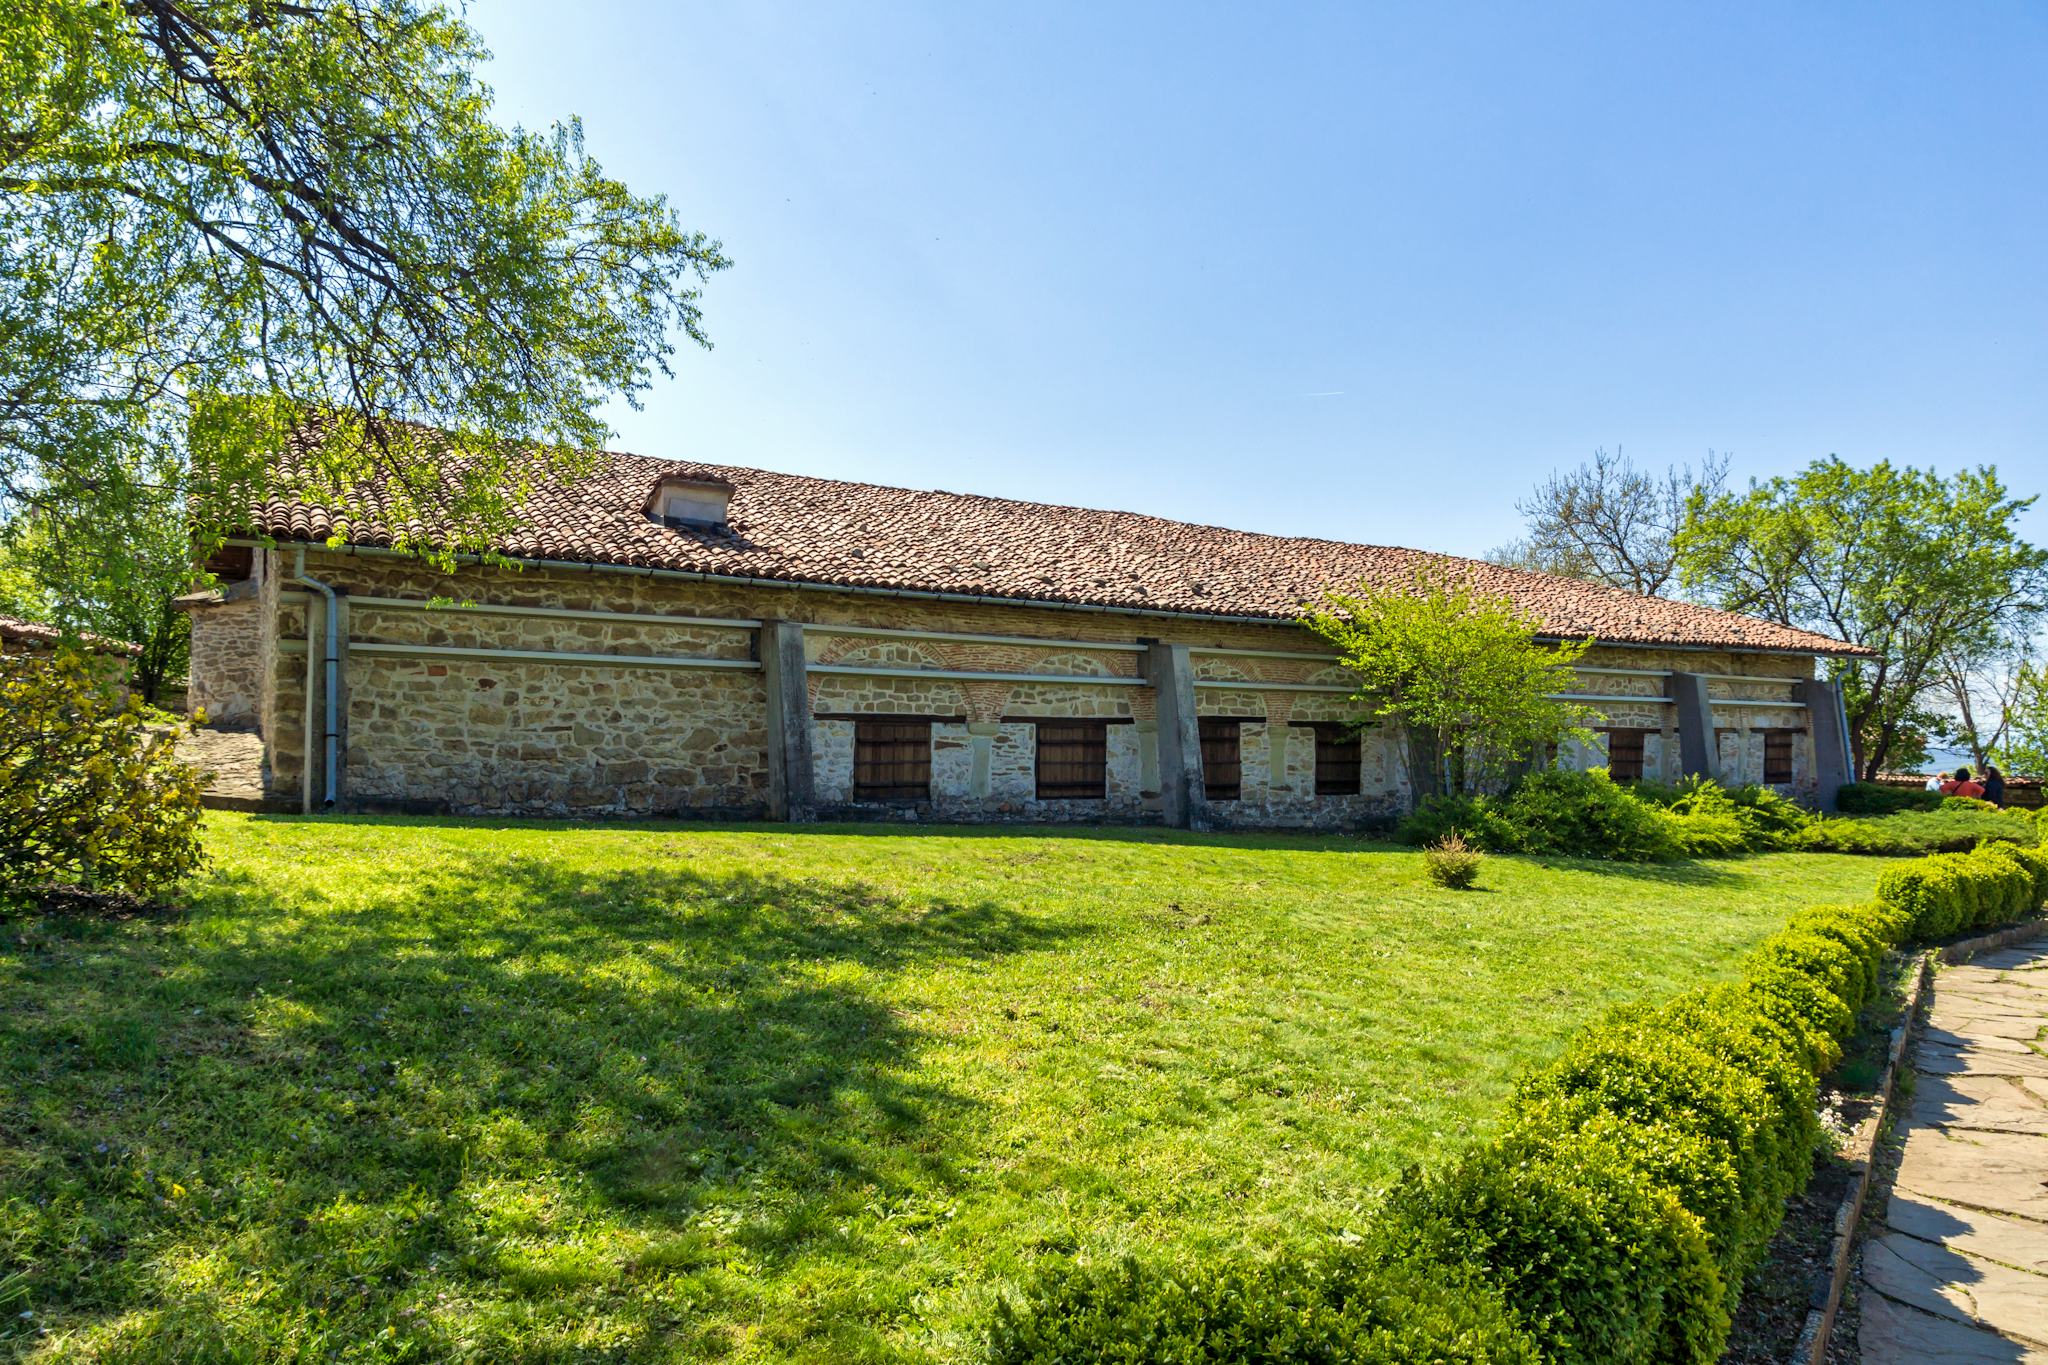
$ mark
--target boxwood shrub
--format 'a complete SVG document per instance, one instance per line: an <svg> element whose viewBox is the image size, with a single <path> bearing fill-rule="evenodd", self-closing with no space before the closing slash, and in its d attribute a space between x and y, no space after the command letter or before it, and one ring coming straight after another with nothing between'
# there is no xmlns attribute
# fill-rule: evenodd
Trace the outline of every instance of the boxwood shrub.
<svg viewBox="0 0 2048 1365"><path fill-rule="evenodd" d="M1877 989L1886 951L1915 940L1946 937L2034 912L2048 899L2048 851L1998 843L1964 854L1931 856L1885 873L1874 903L1804 909L1746 958L1740 980L1690 991L1662 1007L1623 1007L1573 1038L1556 1060L1524 1077L1507 1106L1500 1133L1437 1171L1410 1170L1381 1204L1365 1250L1340 1249L1323 1258L1185 1268L1056 1273L1000 1314L991 1338L997 1361L1388 1361L1715 1362L1721 1355L1737 1293L1780 1223L1785 1199L1807 1181L1818 1139L1816 1089Z"/></svg>
<svg viewBox="0 0 2048 1365"><path fill-rule="evenodd" d="M1837 788L1836 809L1845 815L1864 815L1883 816L1905 811L1931 811L1937 809L1944 799L1940 793L1917 788L1899 787L1876 783L1853 782Z"/></svg>
<svg viewBox="0 0 2048 1365"><path fill-rule="evenodd" d="M1002 1365L1080 1365L1083 1361L1146 1365L1212 1365L1249 1361L1313 1365L1414 1365L1535 1365L1543 1356L1474 1266L1390 1251L1382 1244L1337 1248L1317 1257L1286 1256L1267 1262L1214 1265L1147 1265L1131 1259L1103 1267L1081 1267L1063 1260L1053 1263L1021 1302L1001 1301L990 1335L989 1359Z"/></svg>
<svg viewBox="0 0 2048 1365"><path fill-rule="evenodd" d="M1808 852L1830 852L1879 856L1917 856L1938 852L1963 852L1992 841L2034 845L2040 840L2037 822L2024 811L1995 809L1976 802L1956 802L1951 799L1932 811L1911 810L1876 818L1822 818L1814 820L1791 837L1791 847Z"/></svg>

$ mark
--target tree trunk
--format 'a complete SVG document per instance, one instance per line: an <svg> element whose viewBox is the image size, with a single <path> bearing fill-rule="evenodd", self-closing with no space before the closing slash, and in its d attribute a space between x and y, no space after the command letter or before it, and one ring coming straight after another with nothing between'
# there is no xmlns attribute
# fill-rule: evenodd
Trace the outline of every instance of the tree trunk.
<svg viewBox="0 0 2048 1365"><path fill-rule="evenodd" d="M1407 730L1407 746L1412 798L1414 806L1418 807L1427 800L1441 794L1441 754L1434 734L1409 726Z"/></svg>

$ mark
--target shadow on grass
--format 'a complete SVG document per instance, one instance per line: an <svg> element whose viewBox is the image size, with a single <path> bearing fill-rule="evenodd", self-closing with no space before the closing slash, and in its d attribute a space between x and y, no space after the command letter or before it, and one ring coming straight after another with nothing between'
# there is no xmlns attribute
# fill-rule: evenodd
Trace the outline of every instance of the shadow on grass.
<svg viewBox="0 0 2048 1365"><path fill-rule="evenodd" d="M1686 861L1669 863L1641 863L1569 858L1546 855L1509 855L1545 868L1661 885L1684 886L1734 885L1747 881L1741 870L1743 859Z"/></svg>
<svg viewBox="0 0 2048 1365"><path fill-rule="evenodd" d="M1188 831L1161 826L1004 823L933 823L905 821L789 823L699 820L633 820L603 821L525 817L414 815L313 815L268 813L249 816L252 823L478 830L546 829L566 833L757 833L798 838L927 836L958 839L1035 839L1152 844L1174 846L1343 853L1414 851L1383 830L1346 834L1299 831Z"/></svg>
<svg viewBox="0 0 2048 1365"><path fill-rule="evenodd" d="M193 901L195 932L46 921L1 950L0 1087L0 1135L21 1150L22 1196L47 1211L5 1228L28 1271L19 1293L45 1323L142 1323L156 1360L269 1353L237 1291L245 1272L270 1284L266 1314L350 1339L392 1329L431 1359L457 1355L476 1323L421 1307L445 1293L557 1312L594 1283L632 1326L636 1353L690 1337L663 1293L632 1293L631 1280L715 1275L737 1255L757 1279L787 1260L862 1256L834 1231L869 1207L909 1210L955 1183L947 1134L973 1122L974 1102L927 1079L916 1012L893 973L1047 949L1076 934L993 903L903 902L856 881L706 873L658 850L643 870L587 872L539 857L454 856L408 882L366 867L393 894L361 897L269 877L219 875ZM543 1330L494 1339L491 1359L555 1358L563 1341ZM220 1252L234 1268L221 1282L174 1284L167 1266ZM618 1244L575 1251L597 1227Z"/></svg>

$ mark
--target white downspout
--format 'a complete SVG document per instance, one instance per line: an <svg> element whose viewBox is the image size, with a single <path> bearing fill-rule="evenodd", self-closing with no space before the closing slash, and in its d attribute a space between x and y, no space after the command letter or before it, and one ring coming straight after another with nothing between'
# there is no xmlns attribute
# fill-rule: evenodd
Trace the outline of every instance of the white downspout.
<svg viewBox="0 0 2048 1365"><path fill-rule="evenodd" d="M308 576L305 571L304 547L296 550L293 573L294 580L318 592L324 600L325 631L324 680L323 810L333 810L337 798L337 768L339 661L339 616L337 595L329 585Z"/></svg>

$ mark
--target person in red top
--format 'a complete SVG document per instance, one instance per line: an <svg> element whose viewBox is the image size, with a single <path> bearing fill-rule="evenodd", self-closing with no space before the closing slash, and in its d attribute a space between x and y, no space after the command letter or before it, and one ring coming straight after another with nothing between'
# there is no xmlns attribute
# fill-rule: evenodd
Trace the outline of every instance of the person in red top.
<svg viewBox="0 0 2048 1365"><path fill-rule="evenodd" d="M1952 779L1941 783L1940 791L1945 796L1954 796L1972 799L1983 799L1986 789L1973 778L1969 768L1965 766L1957 769Z"/></svg>

